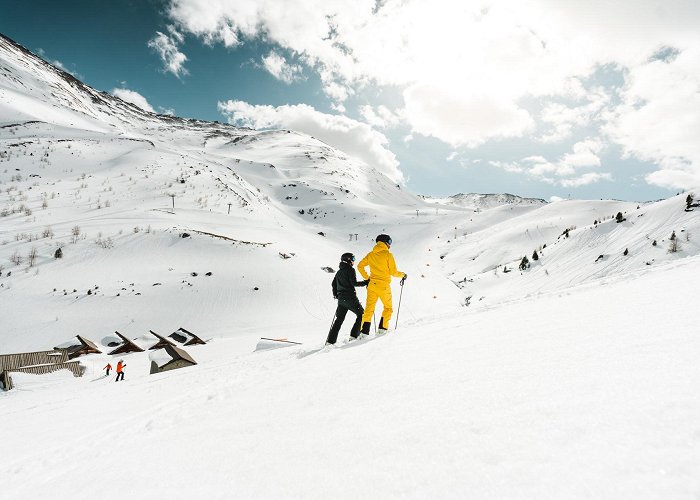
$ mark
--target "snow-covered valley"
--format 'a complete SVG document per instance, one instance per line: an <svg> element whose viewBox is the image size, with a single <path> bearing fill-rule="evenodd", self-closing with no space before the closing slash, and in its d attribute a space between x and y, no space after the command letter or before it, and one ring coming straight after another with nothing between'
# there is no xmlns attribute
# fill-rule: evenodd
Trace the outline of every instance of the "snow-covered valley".
<svg viewBox="0 0 700 500"><path fill-rule="evenodd" d="M151 375L149 351L122 355L92 354L78 358L86 370L80 379L63 370L49 375L12 374L15 389L0 393L0 441L8 457L0 477L0 496L11 498L93 498L109 489L117 475L127 478L117 489L128 498L357 498L697 498L700 493L700 344L696 284L700 276L700 208L686 209L686 193L650 204L603 200L569 200L550 203L510 196L467 195L438 200L413 195L376 170L313 138L293 131L259 131L153 114L86 86L0 36L0 354L48 350L81 334L107 353L116 330L146 349L156 341L149 329L166 336L182 326L208 342L186 348L198 365ZM395 314L389 335L346 345L351 317L347 318L337 346L322 349L335 309L330 284L342 252L365 256L378 233L390 233L398 268L409 276L403 289L393 283ZM302 345L255 352L259 337L286 337ZM101 368L121 358L126 362L126 380L117 384Z"/></svg>

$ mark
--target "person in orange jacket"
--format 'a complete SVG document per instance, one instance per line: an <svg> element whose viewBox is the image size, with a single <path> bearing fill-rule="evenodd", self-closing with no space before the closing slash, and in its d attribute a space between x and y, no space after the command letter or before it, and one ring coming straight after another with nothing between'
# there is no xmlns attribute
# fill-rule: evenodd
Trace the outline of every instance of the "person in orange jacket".
<svg viewBox="0 0 700 500"><path fill-rule="evenodd" d="M377 333L382 334L386 333L389 326L389 322L393 311L391 289L391 277L401 278L403 283L408 275L398 270L393 255L389 252L392 242L390 235L381 234L376 237L376 245L358 264L358 270L365 280L369 279L366 305L362 320L363 321L361 333L365 335L369 335L371 323L377 300L382 300L383 310ZM370 269L369 275L365 269L368 265Z"/></svg>
<svg viewBox="0 0 700 500"><path fill-rule="evenodd" d="M120 376L122 381L124 380L124 372L123 368L127 365L123 363L123 359L118 361L116 369L117 375L115 382L120 380Z"/></svg>
<svg viewBox="0 0 700 500"><path fill-rule="evenodd" d="M106 376L109 376L110 372L110 371L112 368L111 364L109 363L102 369L105 370L106 370Z"/></svg>

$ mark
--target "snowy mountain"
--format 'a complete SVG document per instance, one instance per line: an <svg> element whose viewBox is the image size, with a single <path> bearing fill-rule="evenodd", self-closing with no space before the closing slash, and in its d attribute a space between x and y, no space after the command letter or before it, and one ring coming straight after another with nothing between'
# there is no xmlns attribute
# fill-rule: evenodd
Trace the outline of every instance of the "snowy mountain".
<svg viewBox="0 0 700 500"><path fill-rule="evenodd" d="M479 210L485 210L506 205L523 205L527 206L531 205L540 206L547 204L545 200L534 198L524 198L519 196L506 193L498 194L479 194L475 193L461 194L461 193L444 198L425 198L435 203L445 205L451 205Z"/></svg>
<svg viewBox="0 0 700 500"><path fill-rule="evenodd" d="M445 199L420 198L404 190L373 168L316 139L291 130L258 131L149 113L82 83L5 38L0 38L0 354L49 349L82 335L104 352L114 347L116 330L146 350L157 341L150 330L167 336L182 326L208 342L185 348L198 365L150 375L154 355L142 351L125 355L92 354L79 358L86 372L80 379L65 371L43 376L13 374L15 390L0 393L0 441L8 454L0 489L7 498L97 497L119 472L130 479L118 487L126 497L241 498L693 498L700 494L697 465L700 461L700 416L696 290L700 272L700 207L686 207L686 193L655 203L571 200L550 203L509 195L458 195ZM336 347L321 349L336 308L329 286L341 252L352 251L359 259L372 248L377 233L390 233L398 268L409 276L404 288L393 282L394 314L389 335L346 345L350 313ZM260 337L287 337L302 344L258 353L254 349ZM126 380L117 384L101 368L122 358L126 363ZM78 473L91 479L75 486Z"/></svg>

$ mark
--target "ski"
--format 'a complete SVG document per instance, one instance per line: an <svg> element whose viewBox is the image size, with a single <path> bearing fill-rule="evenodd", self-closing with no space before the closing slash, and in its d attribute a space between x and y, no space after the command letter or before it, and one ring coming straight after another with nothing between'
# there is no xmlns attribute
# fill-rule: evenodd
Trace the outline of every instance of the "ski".
<svg viewBox="0 0 700 500"><path fill-rule="evenodd" d="M291 341L285 338L280 338L276 339L261 337L256 346L255 351L259 351L275 349L299 345L303 343Z"/></svg>

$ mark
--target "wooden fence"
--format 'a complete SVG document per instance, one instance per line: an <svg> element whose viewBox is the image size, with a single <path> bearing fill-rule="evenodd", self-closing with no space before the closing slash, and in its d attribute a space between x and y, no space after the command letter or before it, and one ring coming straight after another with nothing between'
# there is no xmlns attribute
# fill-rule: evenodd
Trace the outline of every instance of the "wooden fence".
<svg viewBox="0 0 700 500"><path fill-rule="evenodd" d="M62 348L57 350L3 355L0 355L0 380L5 390L9 390L13 388L11 373L16 372L35 374L40 375L54 372L59 370L66 369L72 372L74 376L79 377L83 375L84 370L78 361L68 361L68 352Z"/></svg>
<svg viewBox="0 0 700 500"><path fill-rule="evenodd" d="M64 363L68 361L68 355L66 350L52 350L50 351L43 351L24 353L0 355L0 372L7 370L13 370L21 367L45 364Z"/></svg>

